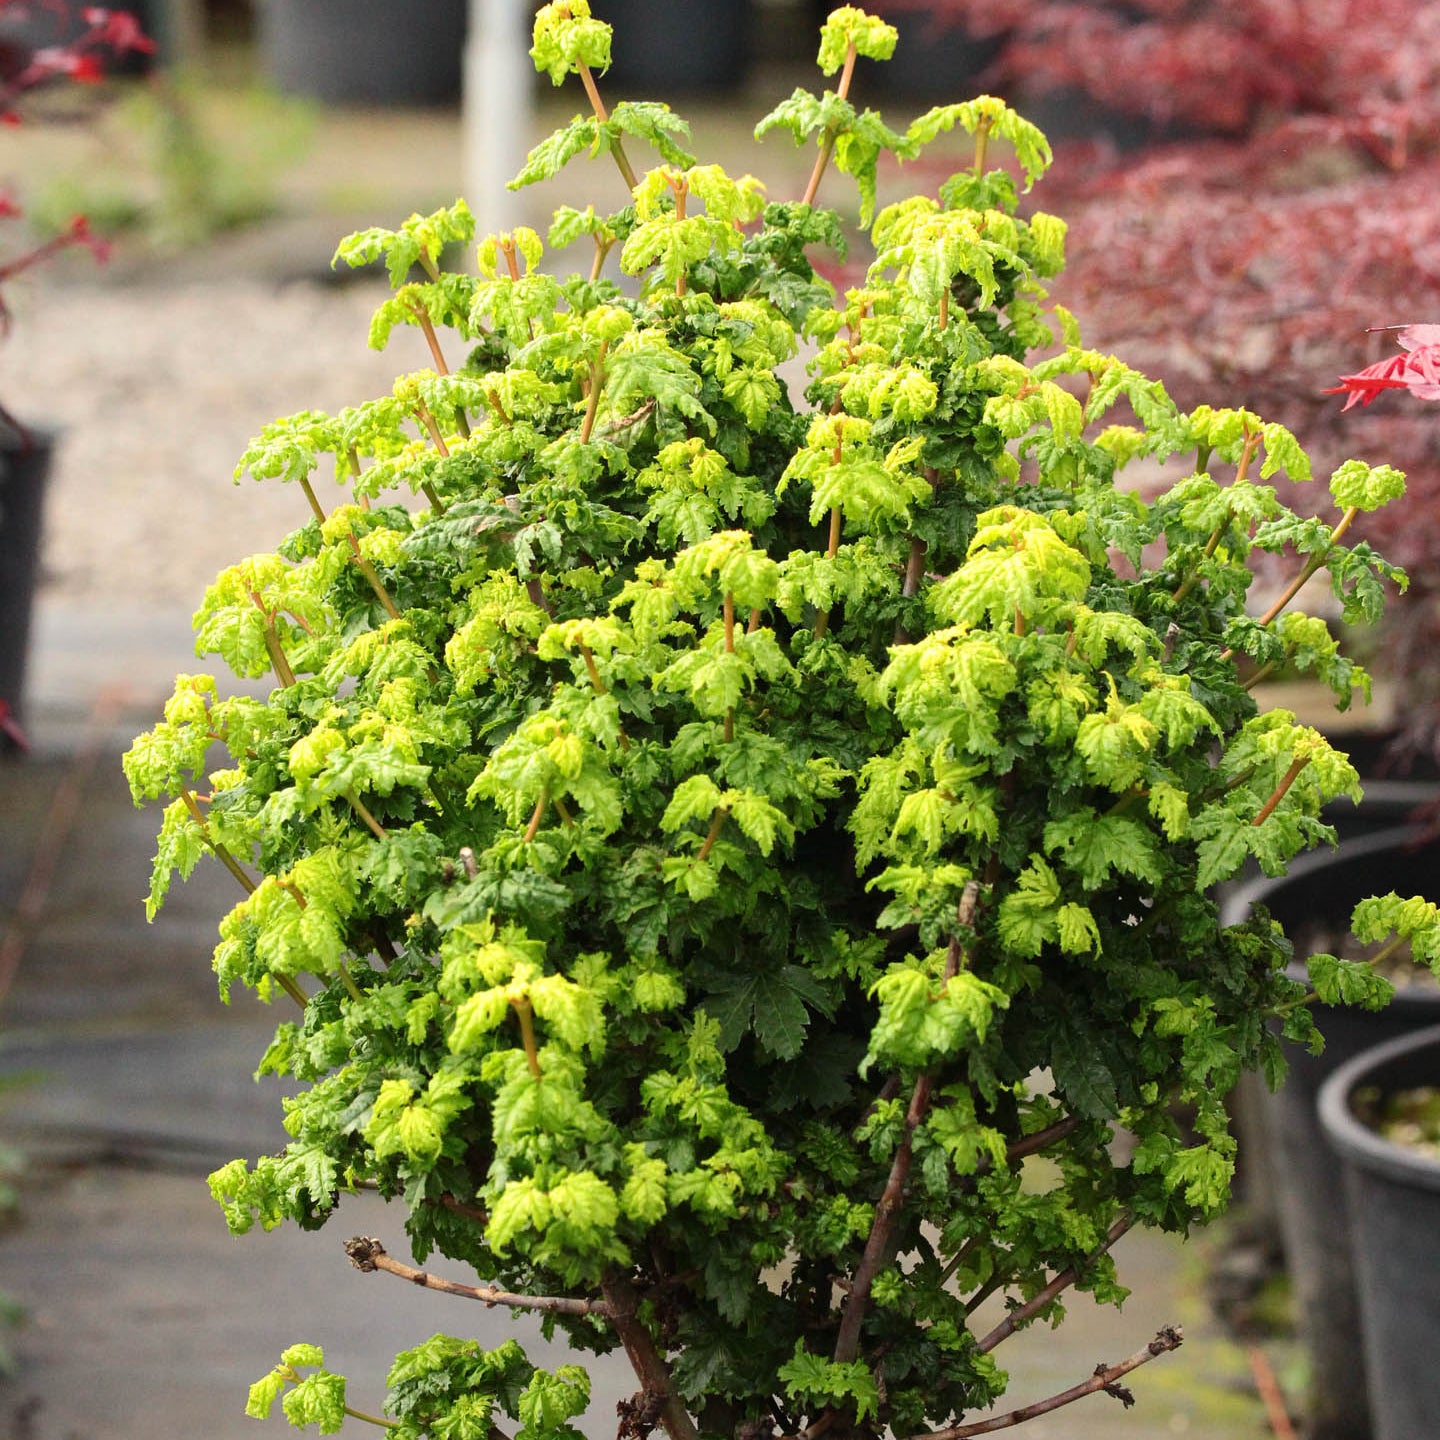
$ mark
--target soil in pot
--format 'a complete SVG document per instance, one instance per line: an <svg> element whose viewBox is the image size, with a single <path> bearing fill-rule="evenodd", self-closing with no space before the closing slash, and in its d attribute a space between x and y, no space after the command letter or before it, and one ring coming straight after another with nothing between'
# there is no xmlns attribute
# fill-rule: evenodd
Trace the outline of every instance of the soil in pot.
<svg viewBox="0 0 1440 1440"><path fill-rule="evenodd" d="M1321 1089L1317 1108L1326 1139L1342 1160L1351 1220L1352 1239L1374 1440L1414 1440L1434 1433L1440 1410L1440 1370L1434 1365L1440 1327L1440 1157L1386 1137L1361 1116L1388 1108L1388 1097L1399 1091L1440 1086L1440 1025L1366 1050L1340 1067Z"/></svg>

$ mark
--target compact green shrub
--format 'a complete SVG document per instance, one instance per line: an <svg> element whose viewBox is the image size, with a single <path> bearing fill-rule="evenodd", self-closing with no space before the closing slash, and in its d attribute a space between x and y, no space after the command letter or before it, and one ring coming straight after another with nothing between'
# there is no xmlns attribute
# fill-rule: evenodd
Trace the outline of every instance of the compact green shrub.
<svg viewBox="0 0 1440 1440"><path fill-rule="evenodd" d="M848 6L826 22L819 60L838 90L789 98L762 123L818 145L806 198L766 204L757 184L693 162L684 124L661 105L603 105L595 88L610 32L574 0L539 11L534 57L556 82L578 73L593 109L534 151L520 181L546 178L583 150L613 155L634 197L618 214L562 208L548 244L591 246L588 272L558 279L531 230L481 240L478 276L438 269L442 248L474 238L465 206L349 238L339 259L387 262L396 292L377 312L371 343L417 326L434 364L338 416L305 411L265 428L236 472L297 485L312 514L280 547L223 572L197 612L198 650L276 685L268 699L220 698L210 676L181 676L162 721L126 757L136 801L168 794L150 903L210 852L244 887L214 954L219 982L291 1006L259 1068L299 1079L285 1152L210 1177L231 1227L325 1224L346 1191L370 1186L401 1205L414 1255L452 1261L451 1276L420 1273L365 1236L347 1242L352 1262L488 1302L541 1311L583 1351L624 1346L638 1377L622 1434L967 1436L1103 1388L1180 1341L1174 1330L1026 1412L975 1419L1006 1391L995 1351L1013 1332L1059 1317L1067 1288L1123 1297L1110 1247L1132 1224L1185 1232L1226 1205L1235 1154L1222 1099L1244 1069L1283 1074L1282 1040L1316 1038L1285 939L1266 917L1222 930L1209 891L1253 859L1270 872L1331 834L1319 807L1360 790L1349 762L1287 712L1256 713L1254 679L1281 662L1319 675L1343 707L1368 684L1316 620L1287 608L1300 582L1325 569L1347 617L1374 617L1398 572L1348 534L1354 517L1402 492L1397 472L1350 461L1330 479L1338 520L1298 518L1270 482L1312 483L1296 438L1244 409L1177 410L1159 383L1090 349L1043 285L1063 268L1063 221L1017 214L1017 181L986 158L1007 145L1030 185L1051 159L1042 134L991 97L932 109L900 133L847 99L856 54L885 58L894 32ZM589 1386L582 1369L536 1372L519 1350L439 1335L396 1358L383 1422L405 1436L487 1436L501 1413L528 1439L571 1435ZM806 255L842 243L837 216L812 204L830 159L857 179L876 254L864 286L837 298ZM250 1409L336 1429L346 1382L301 1343L252 1391ZM872 216L879 153L910 155L957 125L975 136L974 167ZM1318 956L1310 970L1320 996L1382 1004L1389 987L1361 963ZM1402 927L1425 957L1440 952L1435 909L1393 898L1369 903L1367 935ZM1292 553L1297 583L1256 616L1245 609L1252 552ZM1166 462L1171 481L1147 496L1119 481L1132 462ZM776 372L809 348L803 402ZM981 1330L972 1314L992 1294L1007 1298L1006 1319ZM314 476L332 465L345 499L326 510ZM645 143L663 164L636 176L625 147ZM616 246L629 289L602 274Z"/></svg>

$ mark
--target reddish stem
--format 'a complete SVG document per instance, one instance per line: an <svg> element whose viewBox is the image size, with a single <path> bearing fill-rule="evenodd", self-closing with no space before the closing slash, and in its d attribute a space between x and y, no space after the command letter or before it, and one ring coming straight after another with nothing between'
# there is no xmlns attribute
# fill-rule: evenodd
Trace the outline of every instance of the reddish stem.
<svg viewBox="0 0 1440 1440"><path fill-rule="evenodd" d="M576 68L598 122L603 125L608 124L609 117L588 66L581 62ZM627 188L633 193L639 182L624 150L620 137L616 135L611 138L610 149Z"/></svg>
<svg viewBox="0 0 1440 1440"><path fill-rule="evenodd" d="M1303 770L1310 761L1310 757L1306 756L1294 759L1272 794L1252 822L1252 826L1259 826L1270 816Z"/></svg>
<svg viewBox="0 0 1440 1440"><path fill-rule="evenodd" d="M719 807L715 812L701 850L697 854L696 859L702 861L707 858L718 838L729 812L725 807Z"/></svg>
<svg viewBox="0 0 1440 1440"><path fill-rule="evenodd" d="M428 312L418 304L410 307L416 316L438 373L447 376L450 372L439 344L438 338Z"/></svg>
<svg viewBox="0 0 1440 1440"><path fill-rule="evenodd" d="M833 152L836 136L835 132L827 131L822 144L801 202L809 207L813 205L824 173ZM852 41L848 46L842 71L836 94L842 100L847 98L858 53L855 45Z"/></svg>

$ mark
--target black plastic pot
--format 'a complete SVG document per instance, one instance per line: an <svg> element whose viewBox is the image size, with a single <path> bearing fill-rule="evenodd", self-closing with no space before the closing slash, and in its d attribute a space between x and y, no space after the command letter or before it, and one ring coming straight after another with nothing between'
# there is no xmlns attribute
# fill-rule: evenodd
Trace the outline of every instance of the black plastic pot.
<svg viewBox="0 0 1440 1440"><path fill-rule="evenodd" d="M0 725L0 753L15 746L10 726L19 723L23 710L22 700L34 593L38 579L44 493L55 442L52 434L32 429L22 433L0 429L0 698L6 723Z"/></svg>
<svg viewBox="0 0 1440 1440"><path fill-rule="evenodd" d="M900 32L894 55L885 62L861 61L857 69L857 93L863 95L873 90L893 99L927 103L964 101L983 91L982 76L1003 46L1004 35L976 37L937 10L893 10L882 4L877 11ZM828 4L823 7L825 14L834 7Z"/></svg>
<svg viewBox="0 0 1440 1440"><path fill-rule="evenodd" d="M744 81L750 57L753 5L748 0L594 0L592 15L614 26L611 67L605 78L606 88L621 98L648 98L737 87Z"/></svg>
<svg viewBox="0 0 1440 1440"><path fill-rule="evenodd" d="M260 43L266 77L282 92L335 103L429 105L455 102L460 96L468 0L292 0L260 0Z"/></svg>
<svg viewBox="0 0 1440 1440"><path fill-rule="evenodd" d="M1321 1088L1317 1110L1326 1138L1342 1161L1350 1214L1374 1440L1414 1440L1434 1434L1440 1421L1440 1369L1435 1360L1440 1336L1440 1161L1392 1142L1361 1122L1354 1110L1355 1092L1372 1087L1382 1093L1413 1087L1440 1085L1440 1025L1364 1051L1339 1068Z"/></svg>
<svg viewBox="0 0 1440 1440"><path fill-rule="evenodd" d="M1261 1149L1245 1163L1264 1164L1295 1300L1297 1324L1311 1359L1312 1377L1309 1440L1370 1440L1370 1406L1365 1372L1360 1360L1360 1316L1344 1196L1336 1183L1336 1158L1321 1129L1315 1104L1321 1087L1338 1067L1373 1046L1440 1022L1440 987L1420 985L1400 988L1390 1006L1378 1013L1343 1007L1315 1007L1315 1017L1327 1044L1321 1056L1290 1046L1288 1078L1278 1093L1263 1092L1256 1101L1261 1135L1247 1138ZM1225 898L1221 920L1230 925L1246 918L1255 904L1263 904L1293 938L1317 920L1343 937L1353 905L1365 896L1392 891L1440 898L1440 843L1422 844L1420 829L1392 826L1365 834L1362 823L1336 850L1311 853L1294 862L1287 876L1240 885ZM1434 794L1433 786L1392 791L1387 798L1391 817ZM1303 963L1291 972L1304 981Z"/></svg>

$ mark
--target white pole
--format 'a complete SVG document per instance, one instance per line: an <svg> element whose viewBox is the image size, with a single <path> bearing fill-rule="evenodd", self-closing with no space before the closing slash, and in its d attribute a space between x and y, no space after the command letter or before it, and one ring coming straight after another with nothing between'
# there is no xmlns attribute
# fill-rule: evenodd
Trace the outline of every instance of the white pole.
<svg viewBox="0 0 1440 1440"><path fill-rule="evenodd" d="M520 197L505 186L521 168L529 148L533 125L533 67L528 56L533 5L527 0L470 0L468 36L465 59L462 113L466 199L477 218L479 234L514 228L525 212Z"/></svg>

